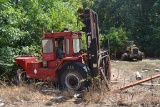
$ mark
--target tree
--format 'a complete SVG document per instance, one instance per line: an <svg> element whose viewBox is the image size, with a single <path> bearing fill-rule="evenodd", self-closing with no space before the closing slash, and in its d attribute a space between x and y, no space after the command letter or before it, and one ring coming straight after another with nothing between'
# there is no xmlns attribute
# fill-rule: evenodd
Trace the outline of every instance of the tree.
<svg viewBox="0 0 160 107"><path fill-rule="evenodd" d="M77 19L76 12L79 5L82 5L78 2L79 3L73 2L71 2L72 0L41 0L10 0L8 1L2 1L0 5L1 12L0 14L1 18L0 25L0 35L1 33L0 40L0 74L13 71L14 67L14 58L19 55L26 54L33 54L39 56L40 56L40 42L42 35L42 26L44 26L46 32L47 31L51 31L52 29L55 31L61 31L64 27L68 27L69 29L76 30L78 29L77 24Z"/></svg>
<svg viewBox="0 0 160 107"><path fill-rule="evenodd" d="M126 35L126 31L121 27L117 28L114 27L110 28L109 32L106 36L105 34L106 38L108 38L110 42L110 51L111 55L116 55L116 52L120 50L122 50L126 43L128 39Z"/></svg>
<svg viewBox="0 0 160 107"><path fill-rule="evenodd" d="M87 5L89 6L95 10L98 13L99 17L99 21L100 31L101 33L106 35L109 33L109 29L113 27L117 28L121 27L124 28L127 34L126 36L131 40L135 41L135 42L141 50L145 52L146 55L150 56L154 56L154 55L158 56L160 52L158 46L159 48L158 40L159 42L159 29L160 25L159 21L160 9L160 0L153 0L149 1L143 0L99 0L92 0L94 1L93 5Z"/></svg>

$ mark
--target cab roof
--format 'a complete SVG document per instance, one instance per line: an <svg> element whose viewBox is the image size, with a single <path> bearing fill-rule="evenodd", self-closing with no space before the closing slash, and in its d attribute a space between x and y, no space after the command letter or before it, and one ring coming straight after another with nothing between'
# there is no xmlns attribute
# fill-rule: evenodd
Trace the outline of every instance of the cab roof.
<svg viewBox="0 0 160 107"><path fill-rule="evenodd" d="M75 32L69 31L65 32L59 32L49 33L45 33L43 34L43 38L52 38L59 37L72 36L80 36L81 37L82 36L82 32L78 31Z"/></svg>

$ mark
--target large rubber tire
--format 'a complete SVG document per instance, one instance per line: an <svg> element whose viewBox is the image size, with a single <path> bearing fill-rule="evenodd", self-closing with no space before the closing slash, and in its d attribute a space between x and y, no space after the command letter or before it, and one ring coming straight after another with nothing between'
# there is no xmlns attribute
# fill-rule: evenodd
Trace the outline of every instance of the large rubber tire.
<svg viewBox="0 0 160 107"><path fill-rule="evenodd" d="M139 59L136 59L142 61L142 54L140 54Z"/></svg>
<svg viewBox="0 0 160 107"><path fill-rule="evenodd" d="M90 72L89 68L85 65L79 62L74 62L76 63L71 63L67 64L64 66L63 67L58 75L58 81L60 82L60 86L62 86L62 89L68 89L76 91L80 91L89 86L89 82L90 83L88 79L90 74Z"/></svg>
<svg viewBox="0 0 160 107"><path fill-rule="evenodd" d="M15 85L19 85L23 83L27 82L26 74L23 70L22 72L22 69L18 69L15 73L13 78L13 82Z"/></svg>
<svg viewBox="0 0 160 107"><path fill-rule="evenodd" d="M128 61L129 60L128 55L129 54L126 53L122 54L121 59L124 61Z"/></svg>

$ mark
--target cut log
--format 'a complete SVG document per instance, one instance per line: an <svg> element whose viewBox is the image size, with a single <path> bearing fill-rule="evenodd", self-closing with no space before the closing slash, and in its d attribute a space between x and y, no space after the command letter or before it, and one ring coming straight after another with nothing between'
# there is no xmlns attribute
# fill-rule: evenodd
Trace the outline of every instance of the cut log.
<svg viewBox="0 0 160 107"><path fill-rule="evenodd" d="M136 81L127 85L116 90L113 91L118 91L126 89L133 86L138 85L147 81L160 77L160 74L159 74L152 76L138 81Z"/></svg>
<svg viewBox="0 0 160 107"><path fill-rule="evenodd" d="M156 84L146 83L141 83L141 85L152 86L160 86L160 84Z"/></svg>

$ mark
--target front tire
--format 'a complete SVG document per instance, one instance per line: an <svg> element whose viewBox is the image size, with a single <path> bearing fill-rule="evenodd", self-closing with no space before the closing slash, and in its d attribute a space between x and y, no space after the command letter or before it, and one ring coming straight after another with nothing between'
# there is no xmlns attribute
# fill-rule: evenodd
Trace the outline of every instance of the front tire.
<svg viewBox="0 0 160 107"><path fill-rule="evenodd" d="M64 88L67 88L73 90L82 90L84 87L84 82L82 82L83 77L82 76L79 72L78 74L78 71L77 71L67 70L69 71L65 71L62 75L61 79L61 83Z"/></svg>
<svg viewBox="0 0 160 107"><path fill-rule="evenodd" d="M80 91L84 89L84 88L89 86L89 82L88 77L90 74L89 75L90 69L89 71L88 67L81 63L77 62L73 63L71 63L64 66L63 69L62 68L59 74L59 79L58 81L60 82L60 86L62 86L62 89L68 89L76 91Z"/></svg>

